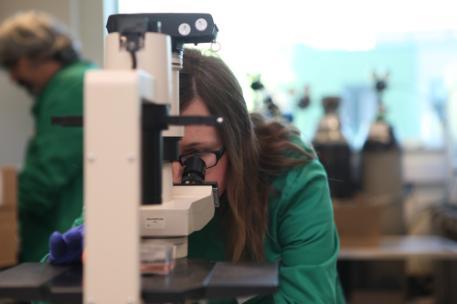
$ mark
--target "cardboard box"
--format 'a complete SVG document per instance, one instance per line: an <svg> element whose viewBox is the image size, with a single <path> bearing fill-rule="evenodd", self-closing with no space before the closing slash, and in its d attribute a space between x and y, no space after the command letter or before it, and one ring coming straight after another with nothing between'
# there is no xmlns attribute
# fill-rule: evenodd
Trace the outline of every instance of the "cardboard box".
<svg viewBox="0 0 457 304"><path fill-rule="evenodd" d="M333 205L335 222L339 233L341 247L377 246L380 242L381 238L381 220L382 204L377 203L369 204L361 197L358 197L352 200L338 201L335 200Z"/></svg>
<svg viewBox="0 0 457 304"><path fill-rule="evenodd" d="M379 196L367 196L366 194L360 193L352 199L344 200L333 200L334 215L340 238L341 246L375 246L379 244L382 235L403 235L405 232L405 226L403 218L403 206L401 198L389 195Z"/></svg>
<svg viewBox="0 0 457 304"><path fill-rule="evenodd" d="M356 290L352 294L350 301L351 304L368 304L366 303L375 304L387 304L385 303L394 304L402 304L406 302L405 297L402 291L387 290L385 291L377 291Z"/></svg>
<svg viewBox="0 0 457 304"><path fill-rule="evenodd" d="M17 264L18 244L18 233L17 210L17 173L15 168L11 167L5 167L0 169L2 188L0 199L1 200L0 209L0 267L5 267Z"/></svg>

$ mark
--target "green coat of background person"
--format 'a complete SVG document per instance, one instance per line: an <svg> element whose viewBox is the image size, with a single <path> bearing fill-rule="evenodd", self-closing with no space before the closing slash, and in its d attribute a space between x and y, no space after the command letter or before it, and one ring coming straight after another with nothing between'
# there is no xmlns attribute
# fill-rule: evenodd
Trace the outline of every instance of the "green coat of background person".
<svg viewBox="0 0 457 304"><path fill-rule="evenodd" d="M81 215L83 199L83 137L82 128L63 127L51 124L51 117L59 116L83 115L83 80L85 71L91 68L91 64L81 61L77 48L65 28L56 20L45 14L36 12L27 12L18 14L4 21L0 26L0 65L7 70L13 81L27 90L35 99L32 108L32 114L34 121L34 133L28 143L22 170L19 175L18 195L19 201L20 251L20 262L37 262L47 253L49 236L55 230L64 231L71 227L75 217Z"/></svg>

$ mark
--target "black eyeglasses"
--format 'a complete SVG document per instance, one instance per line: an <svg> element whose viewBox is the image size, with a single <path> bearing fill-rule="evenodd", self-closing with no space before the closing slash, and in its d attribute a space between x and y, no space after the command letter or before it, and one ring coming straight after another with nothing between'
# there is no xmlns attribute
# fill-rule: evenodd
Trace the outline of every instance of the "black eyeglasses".
<svg viewBox="0 0 457 304"><path fill-rule="evenodd" d="M186 162L189 158L195 157L199 158L205 162L206 168L207 169L211 168L217 165L218 162L223 155L226 149L222 146L219 150L213 151L207 151L190 153L182 155L180 155L178 159L180 164L184 167Z"/></svg>

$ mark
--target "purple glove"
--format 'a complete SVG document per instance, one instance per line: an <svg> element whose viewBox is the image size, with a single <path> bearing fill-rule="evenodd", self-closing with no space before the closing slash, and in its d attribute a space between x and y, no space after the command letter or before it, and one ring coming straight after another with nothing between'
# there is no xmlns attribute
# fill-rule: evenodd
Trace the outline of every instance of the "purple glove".
<svg viewBox="0 0 457 304"><path fill-rule="evenodd" d="M76 263L81 262L81 258L83 249L84 225L80 225L70 229L62 234L59 232L53 232L49 240L49 244L50 250L48 260L51 264L60 265Z"/></svg>

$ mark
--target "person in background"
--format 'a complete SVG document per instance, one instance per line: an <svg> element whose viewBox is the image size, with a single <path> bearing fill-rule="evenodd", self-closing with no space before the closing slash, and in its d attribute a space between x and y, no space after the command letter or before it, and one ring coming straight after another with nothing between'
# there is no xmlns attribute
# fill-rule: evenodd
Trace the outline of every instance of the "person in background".
<svg viewBox="0 0 457 304"><path fill-rule="evenodd" d="M48 242L50 234L55 230L64 231L71 227L74 219L82 213L83 161L83 134L81 128L67 128L56 126L51 123L51 117L58 116L82 115L83 107L83 80L85 71L91 68L92 64L81 59L77 46L66 29L57 20L43 13L31 11L17 14L4 21L0 26L0 65L9 75L12 81L26 90L33 96L34 100L31 111L34 119L34 133L28 143L22 170L19 176L18 194L19 202L20 248L20 261L39 261L48 251Z"/></svg>
<svg viewBox="0 0 457 304"><path fill-rule="evenodd" d="M277 121L266 121L260 114L249 115L240 85L228 67L219 57L202 55L200 51L188 48L184 52L183 69L180 74L180 107L182 116L208 116L223 117L224 122L216 127L198 125L186 126L184 135L180 143L180 161L173 164L174 183L180 183L184 167L184 160L190 157L198 157L206 163L205 181L217 182L220 196L220 205L211 221L201 230L189 235L188 257L212 261L253 262L279 262L279 290L273 295L253 297L245 303L345 303L337 272L336 266L339 249L339 240L333 217L333 210L325 171L312 150L301 141L296 130ZM83 244L83 226L77 226L64 233L66 242L50 242L49 262L57 264L63 264L80 261ZM217 303L237 303L235 299L228 299Z"/></svg>

